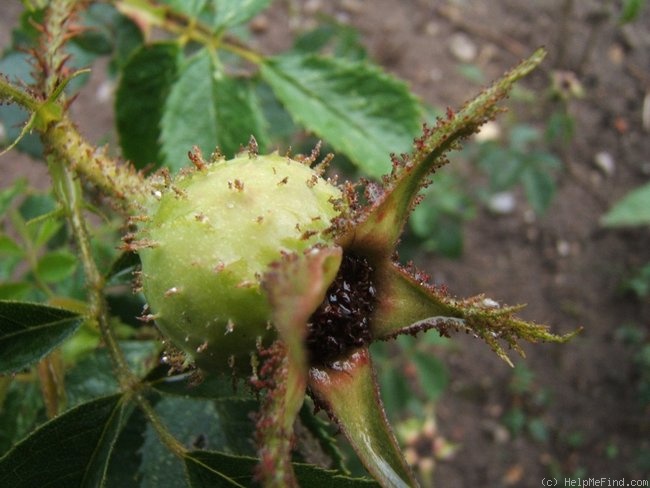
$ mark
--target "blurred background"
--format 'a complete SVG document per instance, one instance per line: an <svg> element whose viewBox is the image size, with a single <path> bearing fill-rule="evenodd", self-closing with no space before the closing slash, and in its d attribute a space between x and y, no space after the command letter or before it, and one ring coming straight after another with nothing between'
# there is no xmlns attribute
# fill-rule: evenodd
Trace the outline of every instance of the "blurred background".
<svg viewBox="0 0 650 488"><path fill-rule="evenodd" d="M650 470L650 200L604 218L619 200L650 182L650 10L643 1L548 0L543 2L494 1L280 0L249 24L250 45L268 55L288 50L298 38L307 43L322 39L354 56L365 56L406 82L428 107L429 119L459 105L540 45L550 52L541 69L518 86L509 103L509 111L487 126L452 158L452 164L439 172L422 205L416 210L400 248L403 260L412 259L438 283L447 285L452 296L483 294L502 303L527 305L521 316L550 326L554 332L565 333L583 325L584 333L567 345L525 345L527 360L516 357L514 369L498 359L482 342L465 336L444 340L430 335L376 346L377 367L388 415L423 479L433 477L439 486L539 487L543 477L573 478L648 479ZM97 143L114 142L113 97L116 83L107 64L99 64L73 106L72 116L89 139ZM22 151L2 156L1 189L26 176L35 188L48 187L47 169ZM22 10L20 1L5 2L0 20L0 48L7 47ZM277 143L310 148L315 140L300 133ZM340 157L334 162L346 176L357 177L355 168ZM6 142L13 127L3 125L0 138ZM633 218L645 212L645 224Z"/></svg>

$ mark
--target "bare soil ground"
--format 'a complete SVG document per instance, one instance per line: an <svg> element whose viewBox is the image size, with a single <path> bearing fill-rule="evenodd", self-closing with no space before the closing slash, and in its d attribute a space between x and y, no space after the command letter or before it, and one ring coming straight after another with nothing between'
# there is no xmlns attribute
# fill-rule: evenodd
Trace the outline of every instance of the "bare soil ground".
<svg viewBox="0 0 650 488"><path fill-rule="evenodd" d="M620 283L650 259L650 229L615 231L601 228L598 220L614 201L650 178L650 136L642 124L642 101L650 91L650 8L633 24L622 27L608 13L608 2L551 0L541 2L460 0L435 2L422 0L342 0L332 1L296 0L277 3L259 22L257 40L266 52L279 52L288 47L294 30L307 25L324 12L358 28L373 60L406 81L423 100L436 107L456 107L477 91L477 86L459 72L459 55L451 40L460 34L477 50L471 61L491 80L542 44L551 53L543 68L525 82L526 86L539 94L539 106L517 115L522 120L543 122L549 107L545 97L553 70L567 70L575 73L585 89L585 97L570 104L576 127L574 140L560 153L565 167L558 177L558 191L546 216L530 221L523 197L513 213L497 217L485 211L466 225L464 256L454 261L431 255L418 258L418 264L460 297L482 293L508 304L527 303L523 317L551 325L556 332L567 332L584 325L584 334L568 345L526 345L527 365L534 375L532 390L550 394L543 406L528 405L530 398L514 395L508 386L513 372L483 344L468 337L457 337L459 347L443 352L452 382L436 409L442 436L460 445L458 453L436 466L436 485L448 487L536 487L550 474L615 479L638 480L650 477L650 409L638 400L639 371L634 359L639 344L625 344L616 332L628 324L650 335L650 305L621 292ZM110 125L110 101L96 101L97 80L80 95L78 119L83 130L95 138L102 137ZM548 436L541 440L525 434L514 436L505 429L503 415L515 405L542 421ZM3 158L2 186L11 182L11 172L24 174L28 159L15 155ZM20 2L9 2L0 24L0 46L6 45ZM610 152L616 167L609 175L593 162L599 151ZM29 172L43 179L43 168L36 167Z"/></svg>
<svg viewBox="0 0 650 488"><path fill-rule="evenodd" d="M650 304L621 293L621 282L650 259L650 230L607 231L599 225L600 216L621 196L649 179L650 136L641 121L643 100L650 90L650 11L622 29L601 2L552 0L540 2L462 0L449 2L375 0L371 2L342 0L335 2L293 2L307 23L316 11L329 13L359 29L373 59L409 83L415 93L432 106L454 108L476 93L477 87L459 72L460 56L453 48L459 34L477 49L472 61L492 80L538 46L546 46L550 55L543 68L524 83L539 95L539 105L516 117L543 123L550 106L545 98L553 71L564 70L574 73L585 89L585 97L569 104L575 123L575 138L560 154L565 166L558 179L558 191L546 216L530 222L523 199L512 214L497 217L485 212L466 226L464 255L457 261L422 255L417 262L459 297L482 293L509 304L525 303L524 318L553 325L553 330L564 333L584 325L583 334L569 345L527 345L525 363L534 375L532 391L549 393L550 399L542 408L532 407L508 387L513 372L483 344L468 337L457 338L462 346L444 355L451 374L451 385L436 409L441 434L462 447L452 459L437 464L436 486L455 487L541 486L542 478L554 475L633 480L650 477L650 410L638 400L638 368L633 358L637 350L618 339L617 330L628 324L650 332ZM528 435L513 436L504 431L504 414L515 406L542 420L549 437L539 441ZM261 44L276 52L288 47L287 9L279 6L268 15L268 29ZM611 154L616 165L612 174L606 174L595 165L595 155L602 150Z"/></svg>

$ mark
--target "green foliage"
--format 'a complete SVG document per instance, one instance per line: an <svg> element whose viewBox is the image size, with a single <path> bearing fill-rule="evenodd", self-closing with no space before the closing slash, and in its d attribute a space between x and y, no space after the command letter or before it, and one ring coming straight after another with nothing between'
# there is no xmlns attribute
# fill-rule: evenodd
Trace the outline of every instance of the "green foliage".
<svg viewBox="0 0 650 488"><path fill-rule="evenodd" d="M548 441L550 434L548 427L543 415L545 409L550 401L548 391L538 386L533 372L525 366L517 365L513 370L508 388L512 395L512 405L502 416L501 421L513 436L527 435L536 442L543 443Z"/></svg>
<svg viewBox="0 0 650 488"><path fill-rule="evenodd" d="M626 324L619 327L616 331L615 338L628 348L629 354L633 357L635 385L637 393L637 399L642 408L646 408L650 403L650 345L648 333L644 328L633 324Z"/></svg>
<svg viewBox="0 0 650 488"><path fill-rule="evenodd" d="M267 144L262 118L254 85L247 79L227 75L207 49L201 49L184 62L179 68L177 76L166 100L162 117L160 138L161 142L162 159L169 168L177 170L186 165L188 151L194 144L209 154L218 146L223 153L230 157L234 156L246 141L241 140L242 134L250 133L256 137L260 151L265 151Z"/></svg>
<svg viewBox="0 0 650 488"><path fill-rule="evenodd" d="M42 305L23 302L0 301L0 373L9 373L18 371L31 365L53 350L58 345L76 331L82 319L77 315L66 310L47 307Z"/></svg>
<svg viewBox="0 0 650 488"><path fill-rule="evenodd" d="M117 126L124 155L140 167L153 164L177 170L185 164L187 152L196 144L207 155L217 148L231 158L253 135L262 151L266 147L272 133L276 131L274 115L264 111L259 96L270 88L273 97L292 118L317 136L323 138L368 175L378 177L390 170L389 153L407 151L418 130L422 114L419 103L403 84L365 60L350 29L331 23L298 39L294 50L279 56L267 57L227 44L199 48L193 43L183 47L177 43L162 42L141 46L128 60L121 73L116 100ZM193 16L199 13L201 21L200 33L194 41L202 42L203 36L215 35L245 22L266 5L269 1L227 2L215 9L213 2L166 2L176 15ZM259 73L243 77L232 73L246 69L245 62L253 63ZM316 53L333 43L336 57ZM155 22L164 22L161 11L151 10Z"/></svg>
<svg viewBox="0 0 650 488"><path fill-rule="evenodd" d="M650 225L650 184L646 184L630 192L614 205L601 219L601 223L608 227L622 227L645 226Z"/></svg>
<svg viewBox="0 0 650 488"><path fill-rule="evenodd" d="M624 281L623 288L625 291L629 291L634 294L637 298L642 299L650 296L650 262L639 269L628 279Z"/></svg>
<svg viewBox="0 0 650 488"><path fill-rule="evenodd" d="M246 23L270 4L270 0L126 0L113 3L52 1L26 11L13 35L13 44L0 61L2 103L0 121L7 130L6 145L35 128L46 143L53 192L36 192L20 181L0 192L0 374L0 486L154 486L159 487L250 486L258 475L272 476L279 459L263 450L275 442L288 446L282 460L303 486L377 486L376 482L349 476L331 436L304 407L300 419L311 443L291 459L293 419L286 411L300 409L306 389L336 419L371 475L382 485L416 484L384 414L367 343L337 364L319 364L307 355L303 342L307 322L333 281L344 249L354 255L368 245L367 256L380 255L383 301L370 326L373 339L386 339L439 327L440 334L471 329L507 361L500 339L518 351L517 339L566 341L514 317L517 307L496 308L482 299L454 300L427 283L419 273L391 262L401 231L429 173L445 164L444 154L498 113L497 103L507 95L513 83L534 69L545 55L541 49L474 100L411 143L420 126L423 108L406 86L370 62L353 29L329 21L298 38L292 50L268 57L247 47ZM255 321L263 331L274 325L288 351L277 366L260 345L250 384L196 370L178 350L160 340L139 292L131 293L131 275L139 264L132 230L152 215L140 215L165 185L174 199L185 191L179 184L167 185L165 171L146 179L84 141L68 119L66 110L88 75L75 71L102 58L109 60L109 75L116 78L115 118L121 153L139 170L180 170L193 146L208 154L217 148L230 157L249 141L248 156L308 136L322 137L366 177L377 179L384 174L382 196L364 207L342 225L338 237L353 244L311 248L302 262L298 253L264 265L254 275L273 305L272 323ZM379 371L391 415L416 414L437 401L448 386L448 371L434 353L445 340L430 338L402 339L396 347L405 359L395 359L379 348L377 356L390 366ZM428 190L424 210L416 211L411 229L432 250L459 255L462 222L472 216L473 201L457 190L461 182L452 176ZM507 181L498 180L496 162L488 171L498 187L522 182L535 209L546 209L553 187L545 172L554 167L552 158L528 151L537 137L514 131L508 149L491 148L493 158L506 157ZM99 199L86 199L87 182L126 201L127 224ZM330 457L335 471L295 462L323 454ZM39 140L26 136L16 146L35 156L43 155ZM198 262L189 252L194 240L177 251L189 259L178 273L196 270ZM526 427L534 438L544 438L544 424L532 417ZM512 393L537 399L523 377ZM195 286L210 304L210 291L200 279ZM187 308L179 309L171 328L186 320ZM208 349L206 341L191 346L198 353ZM401 162L388 154L411 151ZM378 283L364 283L372 296ZM215 251L214 241L209 241L204 254ZM200 170L204 162L197 155L192 160ZM234 242L241 243L252 235L242 233ZM291 269L291 256L303 267ZM253 317L254 305L241 314ZM217 299L228 299L229 286Z"/></svg>
<svg viewBox="0 0 650 488"><path fill-rule="evenodd" d="M164 427L189 450L179 461L159 439L154 428L128 398L113 372L114 362L102 344L97 325L88 320L87 288L76 250L71 247L65 212L49 193L36 192L21 181L0 191L0 216L5 223L0 234L0 299L46 301L61 308L25 302L0 301L1 372L22 372L15 380L1 378L0 484L19 487L45 483L38 476L46 476L55 484L101 486L249 486L256 462L250 415L259 409L258 402L243 385L234 391L230 381L208 376L200 384L186 375L168 376L166 367L157 367L161 344L134 318L142 312L142 300L126 289L137 261L129 253L118 255L113 224L103 214L93 229L91 247L101 271L115 291L105 297L110 304L110 321L130 370L140 383ZM70 68L90 65L101 57L109 59L109 74L117 78L115 110L121 153L139 168L166 167L176 171L187 164L187 152L195 145L208 154L216 148L232 156L254 135L260 150L291 141L301 123L316 135L325 139L369 176L378 176L390 169L389 151L407 151L420 123L421 107L405 86L368 62L355 30L329 21L297 39L294 51L268 59L230 44L226 36L240 36L242 25L271 3L267 0L220 2L201 0L182 2L171 0L154 5L131 4L148 12L142 25L127 7L119 10L108 4L92 3L77 19L83 30L66 46L71 55ZM32 84L29 49L41 49L34 24L44 22L45 8L26 11L14 33L14 45L0 58L0 71L10 79ZM60 416L46 422L46 379L40 387L34 366L56 348L62 352L63 369L54 373L62 386ZM306 486L372 486L376 483L305 465L296 465L297 478ZM147 22L161 27L168 18L199 21L199 36L144 43ZM16 105L0 106L0 122L5 130L4 146L17 139L27 114ZM43 146L36 134L26 134L17 147L39 158ZM66 86L66 94L73 95L88 79L81 75ZM431 396L445 386L429 380L425 387ZM322 437L322 447L332 452L333 438ZM216 36L217 44L206 43L204 35ZM420 368L431 367L431 361L421 357ZM316 429L316 438L326 434Z"/></svg>
<svg viewBox="0 0 650 488"><path fill-rule="evenodd" d="M152 164L161 165L160 145L161 135L160 123L163 113L165 100L170 91L178 69L178 45L170 43L159 43L143 46L132 55L124 67L116 95L116 122L123 154L139 168Z"/></svg>
<svg viewBox="0 0 650 488"><path fill-rule="evenodd" d="M621 13L618 21L622 24L628 23L637 20L646 5L646 0L624 0Z"/></svg>
<svg viewBox="0 0 650 488"><path fill-rule="evenodd" d="M537 214L543 214L550 204L556 188L553 173L559 169L561 165L560 161L544 147L540 147L541 135L540 130L525 124L517 124L510 130L506 144L491 141L480 144L476 158L478 166L485 172L489 179L489 193L493 194L510 189L516 185L522 185L528 202Z"/></svg>
<svg viewBox="0 0 650 488"><path fill-rule="evenodd" d="M0 459L0 482L3 486L30 487L51 484L62 486L99 486L108 461L127 406L120 395L107 396L82 405L43 425L23 441L17 444ZM33 469L36 465L43 469Z"/></svg>
<svg viewBox="0 0 650 488"><path fill-rule="evenodd" d="M461 178L450 172L440 174L435 185L432 185L425 190L423 200L414 210L409 223L412 235L417 238L416 243L418 249L438 253L449 258L458 258L463 252L463 227L466 222L474 217L476 213L475 203L465 191L463 187Z"/></svg>
<svg viewBox="0 0 650 488"><path fill-rule="evenodd" d="M434 334L430 334L420 340L416 340L409 337L401 337L391 346L379 344L373 346L374 357L378 359L382 367L378 372L384 405L390 417L396 419L402 419L411 416L420 416L424 414L423 405L431 405L438 401L445 391L449 381L449 373L444 363L435 355L449 346L449 340Z"/></svg>
<svg viewBox="0 0 650 488"><path fill-rule="evenodd" d="M335 149L345 154L367 174L377 178L390 171L390 162L386 155L392 152L406 151L419 128L420 111L416 101L403 84L396 81L369 64L311 56L286 55L267 60L262 66L261 75L295 119L332 144ZM366 98L368 93L381 93L381 97Z"/></svg>

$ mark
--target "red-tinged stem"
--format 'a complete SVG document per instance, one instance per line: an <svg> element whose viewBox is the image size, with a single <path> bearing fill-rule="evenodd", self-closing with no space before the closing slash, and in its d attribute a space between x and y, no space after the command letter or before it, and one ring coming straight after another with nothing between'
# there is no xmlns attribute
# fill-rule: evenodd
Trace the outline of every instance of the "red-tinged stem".
<svg viewBox="0 0 650 488"><path fill-rule="evenodd" d="M368 471L384 487L418 487L417 483L401 452L394 434L388 422L379 394L368 348L361 348L353 352L347 357L329 366L311 368L308 386L317 404L326 410L331 417L336 421Z"/></svg>
<svg viewBox="0 0 650 488"><path fill-rule="evenodd" d="M523 356L523 351L517 341L565 343L577 334L580 330L564 335L556 335L549 332L546 326L524 321L516 317L515 313L520 310L522 306L502 306L495 301L482 296L459 300L449 296L447 292L429 284L427 277L412 269L407 269L395 263L388 263L377 270L377 278L378 294L382 297L375 309L371 323L372 336L376 340L387 340L403 334L414 335L434 328L442 335L447 336L452 332L464 331L469 332L482 339L491 347L498 356L512 366L511 362L501 344L506 344Z"/></svg>
<svg viewBox="0 0 650 488"><path fill-rule="evenodd" d="M422 137L414 141L413 155L402 161L395 159L393 172L387 179L384 189L385 193L368 211L364 210L359 216L357 225L351 227L350 231L339 239L339 244L346 249L359 249L379 259L392 256L410 212L416 203L421 189L432 172L447 163L445 154L458 146L459 141L474 133L487 121L494 118L498 112L498 102L507 96L513 84L536 68L546 55L545 49L538 49L529 57L468 103L456 114L450 109L445 120L439 120L437 126L432 129L425 126Z"/></svg>

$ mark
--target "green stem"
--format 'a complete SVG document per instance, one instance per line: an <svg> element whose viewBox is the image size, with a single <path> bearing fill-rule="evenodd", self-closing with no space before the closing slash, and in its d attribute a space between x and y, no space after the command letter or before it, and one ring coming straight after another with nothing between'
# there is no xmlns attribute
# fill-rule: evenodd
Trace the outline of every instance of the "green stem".
<svg viewBox="0 0 650 488"><path fill-rule="evenodd" d="M83 213L83 199L80 184L71 169L53 156L49 156L49 164L55 190L63 206L77 243L89 291L90 316L97 324L113 364L115 374L122 390L126 392L133 392L133 398L157 433L161 441L171 452L182 458L186 452L186 448L170 433L161 421L153 408L142 393L142 385L137 377L132 373L109 320L109 315L103 295L104 285L104 280L96 265L90 244L90 238Z"/></svg>
<svg viewBox="0 0 650 488"><path fill-rule="evenodd" d="M104 298L104 279L96 265L92 251L89 234L83 212L84 204L81 186L75 173L81 174L105 192L117 198L132 211L144 203L150 190L144 178L129 166L121 165L87 142L68 118L64 115L65 105L62 100L62 90L67 80L61 76L66 57L63 47L67 39L66 25L76 5L76 0L53 0L49 6L43 36L44 54L39 58L45 76L40 80L45 102L13 84L0 75L0 101L17 103L33 114L38 113L46 102L61 110L52 112L58 115L41 126L36 126L41 132L48 156L48 162L54 188L76 240L87 282L90 319L96 322L111 359L121 390L130 394L144 413L165 446L177 456L183 457L186 449L166 428L142 393L143 386L130 369L110 323L108 310ZM9 383L0 382L0 404Z"/></svg>
<svg viewBox="0 0 650 488"><path fill-rule="evenodd" d="M187 452L187 448L172 435L160 419L154 409L141 392L136 392L134 399L156 432L161 442L175 455L180 458L184 458Z"/></svg>
<svg viewBox="0 0 650 488"><path fill-rule="evenodd" d="M546 55L545 50L540 48L478 96L462 107L457 114L450 110L445 120L439 120L435 128L424 128L422 137L414 141L414 150L410 158L404 161L395 160L393 172L385 186L384 197L368 211L361 214L356 226L339 238L338 244L347 249L361 248L366 254L371 253L379 260L392 255L409 215L428 176L447 163L445 154L451 150L459 147L458 142L476 132L481 125L495 117L499 111L498 102L507 96L514 83L537 67Z"/></svg>
<svg viewBox="0 0 650 488"><path fill-rule="evenodd" d="M44 27L44 35L41 36L41 47L43 51L43 61L47 69L43 70L44 77L42 80L44 92L48 95L53 94L63 79L62 74L66 59L66 54L63 49L67 40L68 24L78 0L52 0L48 7Z"/></svg>
<svg viewBox="0 0 650 488"><path fill-rule="evenodd" d="M36 249L26 223L16 208L9 212L11 223L21 239L24 252L24 258L32 274L35 285L45 294L47 298L52 298L54 293L48 284L43 281L37 271L38 265L38 253L39 249Z"/></svg>
<svg viewBox="0 0 650 488"><path fill-rule="evenodd" d="M62 161L66 161L69 167L96 185L102 192L111 196L132 213L145 204L151 192L148 181L130 165L122 164L107 155L105 151L97 148L87 142L68 118L64 116L60 121L49 127L48 131L44 135L45 143L57 154Z"/></svg>
<svg viewBox="0 0 650 488"><path fill-rule="evenodd" d="M247 47L235 42L227 41L220 44L223 49L231 52L254 64L259 65L264 61L264 57L260 54Z"/></svg>
<svg viewBox="0 0 650 488"><path fill-rule="evenodd" d="M262 64L264 56L244 45L238 40L233 39L223 34L221 30L216 31L208 25L164 6L153 5L136 0L122 0L117 3L117 8L126 15L145 20L149 25L158 27L177 36L182 43L192 41L203 45L212 50L221 48L237 55L256 65Z"/></svg>
<svg viewBox="0 0 650 488"><path fill-rule="evenodd" d="M119 345L109 321L109 316L103 295L104 285L104 280L96 265L92 252L89 235L83 213L83 199L80 184L71 170L55 156L49 156L48 161L55 192L63 208L76 240L87 283L90 316L97 324L112 361L120 385L126 390L130 389L135 379L130 371L125 357Z"/></svg>
<svg viewBox="0 0 650 488"><path fill-rule="evenodd" d="M26 91L17 87L5 78L0 75L0 101L16 103L31 112L35 112L39 108L41 101Z"/></svg>

